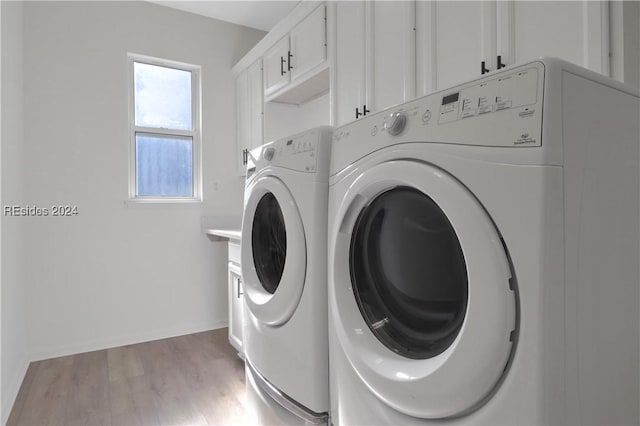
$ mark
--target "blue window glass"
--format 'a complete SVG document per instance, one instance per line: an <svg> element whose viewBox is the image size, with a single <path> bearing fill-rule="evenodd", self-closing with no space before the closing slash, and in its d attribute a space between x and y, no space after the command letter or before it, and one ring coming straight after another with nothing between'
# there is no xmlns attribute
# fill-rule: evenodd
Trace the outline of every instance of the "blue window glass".
<svg viewBox="0 0 640 426"><path fill-rule="evenodd" d="M153 134L137 133L135 137L136 141L136 180L138 196L159 196L182 197L193 197L193 142L191 137L162 136Z"/></svg>
<svg viewBox="0 0 640 426"><path fill-rule="evenodd" d="M177 69L143 63L134 62L135 111L135 126L183 130L192 130L192 101L191 72Z"/></svg>

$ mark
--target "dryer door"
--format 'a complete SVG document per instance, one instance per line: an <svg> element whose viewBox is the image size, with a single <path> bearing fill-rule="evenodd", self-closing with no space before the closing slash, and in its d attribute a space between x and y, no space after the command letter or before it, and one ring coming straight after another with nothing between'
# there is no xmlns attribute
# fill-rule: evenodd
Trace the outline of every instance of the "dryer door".
<svg viewBox="0 0 640 426"><path fill-rule="evenodd" d="M299 211L291 194L282 181L272 176L265 176L257 179L247 189L249 195L246 200L242 227L241 260L246 302L253 315L260 321L269 325L278 325L284 323L291 317L299 302L303 290L306 268L306 247L303 227Z"/></svg>
<svg viewBox="0 0 640 426"><path fill-rule="evenodd" d="M464 414L483 403L500 381L511 354L516 323L516 304L514 292L510 287L510 267L501 239L486 212L475 197L458 181L443 170L427 164L411 161L390 161L366 170L350 186L338 209L336 221L340 231L333 237L334 269L330 291L336 332L346 355L362 380L381 400L404 414L424 418L441 418Z"/></svg>

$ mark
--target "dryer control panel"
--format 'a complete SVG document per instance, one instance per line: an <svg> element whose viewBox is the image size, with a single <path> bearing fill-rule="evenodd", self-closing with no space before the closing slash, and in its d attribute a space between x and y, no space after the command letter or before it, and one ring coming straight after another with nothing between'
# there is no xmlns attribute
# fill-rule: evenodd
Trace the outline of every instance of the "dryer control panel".
<svg viewBox="0 0 640 426"><path fill-rule="evenodd" d="M485 114L494 113L510 109L525 107L523 111L524 115L529 116L535 113L534 107L537 100L537 92L538 74L536 68L529 68L489 80L442 95L439 110L438 123L442 124L475 117ZM531 106L533 108L525 108Z"/></svg>
<svg viewBox="0 0 640 426"><path fill-rule="evenodd" d="M293 136L268 143L261 146L250 151L250 161L257 169L269 166L274 166L299 171L311 173L316 173L318 166L318 158L321 150L320 141L327 138L327 145L329 141L326 135L329 128L320 127Z"/></svg>
<svg viewBox="0 0 640 426"><path fill-rule="evenodd" d="M545 68L543 62L534 62L501 71L455 87L431 94L368 116L336 129L333 137L334 143L332 154L336 167L341 166L335 160L344 157L358 158L379 148L399 143L418 142L493 147L540 147L542 135L542 117Z"/></svg>

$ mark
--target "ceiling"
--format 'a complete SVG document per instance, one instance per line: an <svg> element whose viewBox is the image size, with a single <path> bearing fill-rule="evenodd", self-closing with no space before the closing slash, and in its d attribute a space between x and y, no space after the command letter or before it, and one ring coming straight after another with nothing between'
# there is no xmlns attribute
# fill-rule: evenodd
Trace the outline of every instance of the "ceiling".
<svg viewBox="0 0 640 426"><path fill-rule="evenodd" d="M233 23L265 31L269 31L278 22L283 18L294 8L298 1L282 1L278 0L258 1L247 1L243 0L229 1L185 1L179 0L163 1L149 0L153 3Z"/></svg>

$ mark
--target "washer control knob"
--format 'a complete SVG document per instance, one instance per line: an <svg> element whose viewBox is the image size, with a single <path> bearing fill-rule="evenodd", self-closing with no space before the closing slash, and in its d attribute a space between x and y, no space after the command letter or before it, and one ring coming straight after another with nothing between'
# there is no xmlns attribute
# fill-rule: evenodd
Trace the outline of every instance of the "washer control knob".
<svg viewBox="0 0 640 426"><path fill-rule="evenodd" d="M384 129L392 136L396 136L400 134L405 129L406 123L407 118L405 114L401 112L395 112L390 114L384 122Z"/></svg>
<svg viewBox="0 0 640 426"><path fill-rule="evenodd" d="M263 153L263 158L268 161L271 161L273 158L275 153L275 149L272 147L266 147Z"/></svg>

